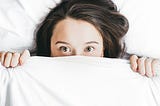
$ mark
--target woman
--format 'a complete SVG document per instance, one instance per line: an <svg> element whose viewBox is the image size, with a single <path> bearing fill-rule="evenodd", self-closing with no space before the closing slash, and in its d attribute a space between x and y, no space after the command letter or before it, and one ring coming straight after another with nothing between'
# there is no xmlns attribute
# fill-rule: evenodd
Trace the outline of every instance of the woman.
<svg viewBox="0 0 160 106"><path fill-rule="evenodd" d="M121 40L127 32L129 27L128 21L117 9L116 5L110 0L64 0L50 11L44 20L39 26L36 34L37 38L37 56L47 56L49 57L79 55L88 56L106 57L111 58L123 58L125 53L125 44ZM148 58L139 58L135 55L130 56L131 67L134 71L146 76L151 77L155 75L155 67L159 60ZM1 60L2 64L6 67L14 67L18 65L18 64L22 65L30 55L29 51L25 50L22 54L19 53L1 52Z"/></svg>

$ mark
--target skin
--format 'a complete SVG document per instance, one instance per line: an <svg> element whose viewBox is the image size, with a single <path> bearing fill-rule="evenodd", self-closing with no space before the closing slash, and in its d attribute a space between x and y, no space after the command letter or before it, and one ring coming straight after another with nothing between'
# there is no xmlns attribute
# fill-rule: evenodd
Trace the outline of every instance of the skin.
<svg viewBox="0 0 160 106"><path fill-rule="evenodd" d="M16 66L24 64L26 60L30 57L30 52L28 50L24 50L21 54L19 53L4 52L0 52L0 60L2 65L8 68L11 67L16 67Z"/></svg>
<svg viewBox="0 0 160 106"><path fill-rule="evenodd" d="M51 57L66 56L80 55L85 56L90 56L103 57L103 48L104 50L103 44L103 40L100 33L98 31L94 26L87 22L80 20L75 20L70 18L66 18L58 23L53 31L54 36L51 37ZM130 58L131 67L134 72L137 72L148 77L152 77L156 75L155 73L155 69L157 68L160 63L158 59L148 58L143 57L139 58L135 55L132 55ZM30 54L28 50L25 50L24 52L20 54L20 53L0 52L0 60L3 66L4 65L6 67L16 67L16 66L24 64L26 60L30 57Z"/></svg>
<svg viewBox="0 0 160 106"><path fill-rule="evenodd" d="M58 56L66 56L77 55L90 56L103 57L103 40L101 35L95 27L89 23L81 20L76 20L69 18L66 19L61 21L56 25L56 26L53 32L54 36L52 36L51 41L51 56L55 57Z"/></svg>

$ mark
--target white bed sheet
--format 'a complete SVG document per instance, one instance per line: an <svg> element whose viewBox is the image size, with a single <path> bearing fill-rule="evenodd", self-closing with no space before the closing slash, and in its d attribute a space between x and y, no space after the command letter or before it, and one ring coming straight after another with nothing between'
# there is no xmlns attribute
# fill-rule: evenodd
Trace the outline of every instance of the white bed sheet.
<svg viewBox="0 0 160 106"><path fill-rule="evenodd" d="M14 68L9 68L7 69L0 65L0 106L160 106L160 77L149 78L142 76L137 73L133 72L130 68L129 62L126 60L117 59L113 59L94 57L72 56L70 57L58 57L52 58L36 57L32 57L22 66Z"/></svg>

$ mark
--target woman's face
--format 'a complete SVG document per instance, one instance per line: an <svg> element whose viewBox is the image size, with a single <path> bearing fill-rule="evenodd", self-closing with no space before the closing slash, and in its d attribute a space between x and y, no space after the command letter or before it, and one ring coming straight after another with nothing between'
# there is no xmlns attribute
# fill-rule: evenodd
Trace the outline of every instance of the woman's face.
<svg viewBox="0 0 160 106"><path fill-rule="evenodd" d="M91 24L85 21L72 19L73 18L66 18L58 23L54 29L53 34L51 38L51 56L55 57L58 56L71 56L75 55L88 56L94 56L103 57L103 40L101 35L95 27Z"/></svg>

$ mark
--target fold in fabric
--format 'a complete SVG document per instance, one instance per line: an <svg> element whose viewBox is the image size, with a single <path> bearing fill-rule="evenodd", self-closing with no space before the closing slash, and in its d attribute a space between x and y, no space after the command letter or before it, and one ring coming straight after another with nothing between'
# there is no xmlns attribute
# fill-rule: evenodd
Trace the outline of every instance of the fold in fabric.
<svg viewBox="0 0 160 106"><path fill-rule="evenodd" d="M160 77L148 78L132 71L130 67L129 61L125 60L117 59L112 59L95 57L73 56L68 57L57 57L53 58L43 57L31 57L23 66L19 66L15 68L6 68L0 65L0 106L108 106L106 105L113 106L160 106Z"/></svg>

